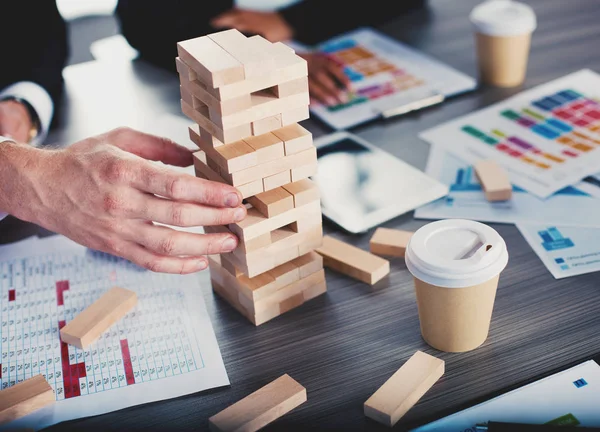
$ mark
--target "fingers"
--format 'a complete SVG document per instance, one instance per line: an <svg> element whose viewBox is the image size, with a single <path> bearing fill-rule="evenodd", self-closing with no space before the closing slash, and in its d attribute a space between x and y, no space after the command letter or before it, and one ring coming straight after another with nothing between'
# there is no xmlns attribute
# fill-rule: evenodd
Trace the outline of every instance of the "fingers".
<svg viewBox="0 0 600 432"><path fill-rule="evenodd" d="M192 150L177 144L170 139L145 133L128 128L118 128L108 133L106 137L110 143L126 151L137 155L145 159L156 161L160 161L166 164L184 167L190 166L193 162L192 155Z"/></svg>
<svg viewBox="0 0 600 432"><path fill-rule="evenodd" d="M328 60L325 64L326 69L337 81L339 85L343 89L348 89L350 85L350 80L348 76L344 72L343 67L342 67L331 60Z"/></svg>
<svg viewBox="0 0 600 432"><path fill-rule="evenodd" d="M177 257L161 255L151 251L138 244L131 242L126 242L123 247L122 257L141 267L145 268L154 272L180 274L187 274L197 272L206 269L208 265L208 261L206 257Z"/></svg>
<svg viewBox="0 0 600 432"><path fill-rule="evenodd" d="M328 105L335 105L342 102L340 98L338 89L332 90L330 85L324 84L320 81L323 79L323 74L317 74L317 76L309 79L309 93L312 98L323 104Z"/></svg>
<svg viewBox="0 0 600 432"><path fill-rule="evenodd" d="M239 191L235 188L229 185L222 183L210 181L185 174L175 172L167 168L155 166L151 164L145 164L137 175L134 176L133 182L133 186L142 191L171 199L177 201L183 201L219 207L229 207L233 208L242 204L242 197Z"/></svg>
<svg viewBox="0 0 600 432"><path fill-rule="evenodd" d="M186 202L180 202L148 195L141 199L143 200L138 206L139 212L138 217L147 220L180 227L207 226L226 225L239 222L246 217L247 212L245 206L240 206L233 208L223 208L207 206Z"/></svg>
<svg viewBox="0 0 600 432"><path fill-rule="evenodd" d="M210 234L198 234L183 232L166 227L149 224L136 224L135 233L135 241L150 251L163 256L198 256L210 254L218 254L230 252L236 248L238 243L237 237L231 234L226 233Z"/></svg>
<svg viewBox="0 0 600 432"><path fill-rule="evenodd" d="M211 25L216 28L233 27L234 29L236 25L239 24L239 19L240 15L238 11L234 9L226 12L216 17L211 21Z"/></svg>

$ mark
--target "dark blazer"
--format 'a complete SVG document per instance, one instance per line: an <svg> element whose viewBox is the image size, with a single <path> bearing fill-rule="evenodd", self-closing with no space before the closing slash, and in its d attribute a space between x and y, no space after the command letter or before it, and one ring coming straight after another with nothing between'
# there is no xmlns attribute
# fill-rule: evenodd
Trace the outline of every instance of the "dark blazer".
<svg viewBox="0 0 600 432"><path fill-rule="evenodd" d="M3 62L0 74L0 90L18 81L32 81L45 88L53 100L56 110L60 104L63 95L64 85L62 70L66 65L69 54L66 25L53 0L18 0L5 2L0 27L0 43Z"/></svg>
<svg viewBox="0 0 600 432"><path fill-rule="evenodd" d="M233 4L232 0L119 0L116 10L122 33L132 47L138 50L142 58L161 67L175 71L176 42L218 31L208 24L212 18L232 8ZM410 10L423 6L425 0L369 0L362 2L343 0L305 0L279 11L295 31L294 39L305 44L312 45L330 38L338 34L358 27L379 25Z"/></svg>

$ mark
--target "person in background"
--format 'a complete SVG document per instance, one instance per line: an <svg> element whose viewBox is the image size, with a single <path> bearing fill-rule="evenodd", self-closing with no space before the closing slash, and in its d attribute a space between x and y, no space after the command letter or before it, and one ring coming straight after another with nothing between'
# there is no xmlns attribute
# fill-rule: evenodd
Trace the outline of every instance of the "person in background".
<svg viewBox="0 0 600 432"><path fill-rule="evenodd" d="M120 24L122 33L132 47L139 51L140 57L160 67L175 71L176 42L193 38L225 29L234 28L247 35L258 34L272 42L296 41L304 45L311 46L357 27L379 25L408 11L423 6L425 0L371 0L367 2L352 2L341 0L245 0L235 3L230 0L214 0L210 1L188 0L173 1L161 0L119 0L116 9L116 14ZM350 82L339 66L320 54L296 51L307 60L309 75L309 91L312 99L324 104L331 105L345 102L345 90Z"/></svg>

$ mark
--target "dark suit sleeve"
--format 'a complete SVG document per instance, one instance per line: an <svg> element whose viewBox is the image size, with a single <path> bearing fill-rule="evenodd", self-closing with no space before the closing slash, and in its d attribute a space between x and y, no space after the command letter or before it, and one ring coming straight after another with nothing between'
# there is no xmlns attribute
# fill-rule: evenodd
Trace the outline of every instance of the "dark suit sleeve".
<svg viewBox="0 0 600 432"><path fill-rule="evenodd" d="M123 35L131 46L139 52L141 58L163 68L175 71L175 58L177 54L177 42L204 35L217 31L209 25L211 19L232 7L232 1L208 0L119 0L115 12Z"/></svg>
<svg viewBox="0 0 600 432"><path fill-rule="evenodd" d="M380 25L406 12L424 6L425 0L371 0L359 1L337 0L303 0L279 11L294 30L294 39L310 46L324 41L337 35L359 27Z"/></svg>
<svg viewBox="0 0 600 432"><path fill-rule="evenodd" d="M69 53L68 49L66 24L59 12L54 0L20 0L7 2L3 9L2 20L0 27L0 42L2 49L3 63L0 75L0 90L18 81L32 81L43 87L49 94L57 109L62 99L64 87L62 71L66 64Z"/></svg>

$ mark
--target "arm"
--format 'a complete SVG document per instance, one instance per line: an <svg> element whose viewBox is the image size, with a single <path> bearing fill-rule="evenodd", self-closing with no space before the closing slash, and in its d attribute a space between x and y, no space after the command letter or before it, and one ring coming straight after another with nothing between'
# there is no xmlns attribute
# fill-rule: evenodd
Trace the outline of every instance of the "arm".
<svg viewBox="0 0 600 432"><path fill-rule="evenodd" d="M150 161L156 161L179 166L189 166L193 160L191 151L166 139L128 129L117 129L58 150L40 149L7 141L0 143L0 210L53 231L91 248L123 257L141 266L155 271L173 273L189 273L205 269L209 263L203 255L231 252L237 245L237 238L231 234L196 234L173 229L152 223L183 227L230 224L241 220L247 215L241 196L235 188L183 174Z"/></svg>

